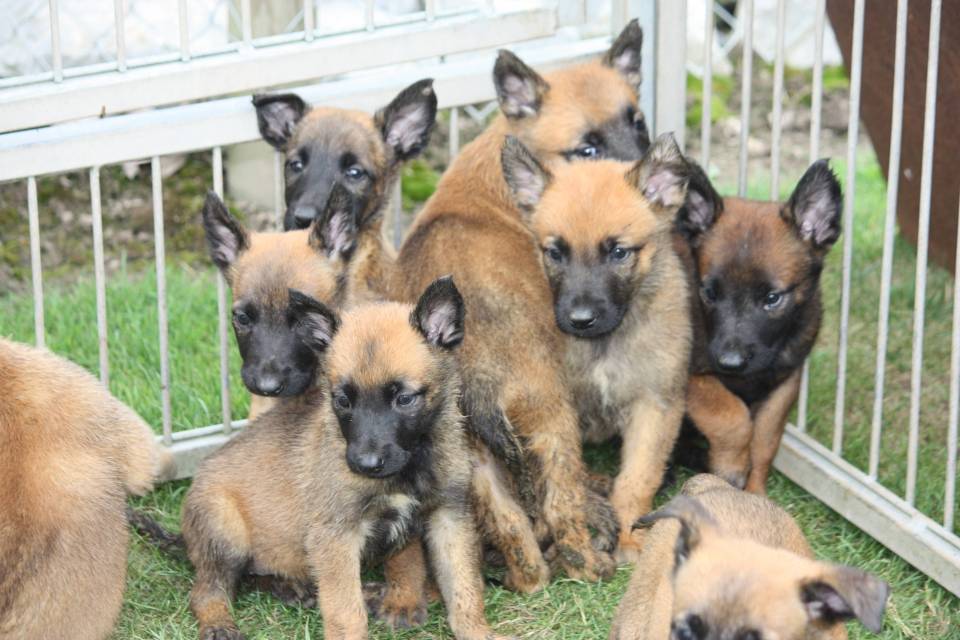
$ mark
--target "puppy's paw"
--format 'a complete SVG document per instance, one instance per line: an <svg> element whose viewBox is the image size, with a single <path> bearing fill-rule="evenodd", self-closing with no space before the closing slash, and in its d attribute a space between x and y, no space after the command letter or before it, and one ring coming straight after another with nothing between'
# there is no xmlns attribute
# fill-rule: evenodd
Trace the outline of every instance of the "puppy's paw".
<svg viewBox="0 0 960 640"><path fill-rule="evenodd" d="M621 532L618 546L616 552L616 559L619 564L634 564L638 562L642 550L643 542L643 532L640 530L635 530L631 532Z"/></svg>
<svg viewBox="0 0 960 640"><path fill-rule="evenodd" d="M587 582L594 582L612 577L616 569L616 562L610 554L598 551L591 548L582 553L561 545L557 545L557 559L560 565L569 577L575 579Z"/></svg>
<svg viewBox="0 0 960 640"><path fill-rule="evenodd" d="M529 594L535 593L541 590L550 582L550 571L548 566L542 558L538 558L539 562L521 567L509 566L504 579L504 586L508 589L515 592Z"/></svg>
<svg viewBox="0 0 960 640"><path fill-rule="evenodd" d="M245 636L236 628L217 627L206 627L200 630L199 640L245 640Z"/></svg>
<svg viewBox="0 0 960 640"><path fill-rule="evenodd" d="M363 586L364 599L369 614L384 622L392 629L405 629L423 625L427 619L427 605L424 594L401 593L397 590L390 590L385 583L368 583Z"/></svg>

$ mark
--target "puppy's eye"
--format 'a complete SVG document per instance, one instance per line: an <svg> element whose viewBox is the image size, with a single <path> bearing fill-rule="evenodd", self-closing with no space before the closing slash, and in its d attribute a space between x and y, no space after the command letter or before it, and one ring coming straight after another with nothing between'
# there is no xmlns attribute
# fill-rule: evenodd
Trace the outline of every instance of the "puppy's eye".
<svg viewBox="0 0 960 640"><path fill-rule="evenodd" d="M646 132L646 126L644 118L640 115L636 120L635 118L633 125L636 130L640 132Z"/></svg>
<svg viewBox="0 0 960 640"><path fill-rule="evenodd" d="M345 170L344 174L349 178L354 179L358 179L366 175L366 171L359 164L355 164L350 166Z"/></svg>
<svg viewBox="0 0 960 640"><path fill-rule="evenodd" d="M351 408L351 402L349 398L345 393L341 392L337 392L334 396L333 400L336 408L343 410L347 410Z"/></svg>
<svg viewBox="0 0 960 640"><path fill-rule="evenodd" d="M550 261L556 263L560 263L563 259L563 254L560 249L555 246L549 246L544 248L544 253Z"/></svg>
<svg viewBox="0 0 960 640"><path fill-rule="evenodd" d="M417 396L413 394L405 393L399 393L395 398L395 402L398 407L408 407L412 405L415 401Z"/></svg>
<svg viewBox="0 0 960 640"><path fill-rule="evenodd" d="M707 302L711 303L716 302L717 298L717 292L715 288L710 284L704 283L701 287L701 295L703 299Z"/></svg>
<svg viewBox="0 0 960 640"><path fill-rule="evenodd" d="M772 310L778 307L782 302L784 297L783 294L775 291L771 291L766 294L763 300L763 305L766 310Z"/></svg>
<svg viewBox="0 0 960 640"><path fill-rule="evenodd" d="M236 326L240 328L247 328L252 325L253 321L248 314L241 310L235 310L233 313L233 321Z"/></svg>
<svg viewBox="0 0 960 640"><path fill-rule="evenodd" d="M287 166L291 172L295 173L299 173L303 171L304 167L304 163L299 159L295 159L287 161Z"/></svg>
<svg viewBox="0 0 960 640"><path fill-rule="evenodd" d="M618 245L611 250L609 254L611 261L616 262L624 262L631 255L632 251L631 249Z"/></svg>
<svg viewBox="0 0 960 640"><path fill-rule="evenodd" d="M575 155L582 158L597 158L600 154L599 146L588 144L579 147L574 150Z"/></svg>

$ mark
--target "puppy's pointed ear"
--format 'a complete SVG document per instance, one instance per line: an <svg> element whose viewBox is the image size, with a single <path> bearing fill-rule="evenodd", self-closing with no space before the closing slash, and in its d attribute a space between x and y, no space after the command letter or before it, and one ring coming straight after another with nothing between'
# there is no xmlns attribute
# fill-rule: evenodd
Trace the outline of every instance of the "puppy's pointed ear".
<svg viewBox="0 0 960 640"><path fill-rule="evenodd" d="M249 248L250 244L249 236L238 220L231 215L223 202L215 192L211 190L207 194L202 211L202 218L210 257L229 281L230 268L242 252Z"/></svg>
<svg viewBox="0 0 960 640"><path fill-rule="evenodd" d="M464 335L464 318L465 312L463 299L455 285L451 276L446 276L438 279L429 285L420 298L411 316L411 323L424 337L431 344L446 349L452 349L462 342Z"/></svg>
<svg viewBox="0 0 960 640"><path fill-rule="evenodd" d="M323 303L300 291L293 289L288 289L289 307L298 320L296 331L303 341L314 351L318 353L324 351L330 344L339 327L339 317Z"/></svg>
<svg viewBox="0 0 960 640"><path fill-rule="evenodd" d="M507 135L501 151L501 161L504 178L513 196L514 200L528 222L533 211L541 199L552 178L550 174L517 137Z"/></svg>
<svg viewBox="0 0 960 640"><path fill-rule="evenodd" d="M543 99L549 89L549 85L538 73L528 66L518 57L508 50L500 50L493 71L495 89L501 110L507 118L515 119L534 116L538 114Z"/></svg>
<svg viewBox="0 0 960 640"><path fill-rule="evenodd" d="M680 151L672 133L664 133L658 137L642 159L635 164L626 174L627 181L636 187L653 208L672 217L685 201L690 177L690 167Z"/></svg>
<svg viewBox="0 0 960 640"><path fill-rule="evenodd" d="M642 79L642 55L643 33L637 19L633 19L625 27L614 42L603 58L603 63L619 72L631 86L638 90Z"/></svg>
<svg viewBox="0 0 960 640"><path fill-rule="evenodd" d="M840 185L827 160L821 159L811 165L801 178L786 205L781 211L781 215L787 222L792 224L801 238L815 249L825 252L838 238L841 232L842 192Z"/></svg>
<svg viewBox="0 0 960 640"><path fill-rule="evenodd" d="M882 618L889 592L889 586L883 581L861 570L847 566L816 563L824 568L821 574L801 584L799 595L810 619L830 625L856 617L870 631L877 633L882 629Z"/></svg>
<svg viewBox="0 0 960 640"><path fill-rule="evenodd" d="M705 172L697 163L687 160L690 172L686 200L677 215L676 225L680 232L693 246L697 246L705 233L712 227L723 211L723 199L716 191Z"/></svg>
<svg viewBox="0 0 960 640"><path fill-rule="evenodd" d="M385 107L379 110L374 117L374 121L387 145L393 149L397 159L401 161L414 157L427 145L436 120L437 98L433 88L433 79L423 79L404 89Z"/></svg>
<svg viewBox="0 0 960 640"><path fill-rule="evenodd" d="M298 96L294 94L258 94L253 96L252 100L257 112L258 127L263 139L276 149L282 150L290 138L297 124L309 109L305 102Z"/></svg>
<svg viewBox="0 0 960 640"><path fill-rule="evenodd" d="M329 196L323 213L314 220L310 227L309 242L314 249L321 252L329 258L348 260L357 246L359 203L356 197L340 183L335 183Z"/></svg>
<svg viewBox="0 0 960 640"><path fill-rule="evenodd" d="M699 501L687 495L679 494L668 503L658 510L642 517L635 523L634 528L651 526L657 521L670 518L679 520L681 528L675 547L675 570L688 560L691 554L702 542L704 535L709 535L717 530L716 522Z"/></svg>

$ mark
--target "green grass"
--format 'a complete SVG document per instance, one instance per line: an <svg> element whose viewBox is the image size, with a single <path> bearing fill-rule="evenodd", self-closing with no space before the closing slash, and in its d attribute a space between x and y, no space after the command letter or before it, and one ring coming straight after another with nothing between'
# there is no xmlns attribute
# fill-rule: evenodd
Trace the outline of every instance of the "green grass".
<svg viewBox="0 0 960 640"><path fill-rule="evenodd" d="M769 494L797 518L820 557L859 566L884 577L894 589L881 638L960 638L960 604L957 599L782 476L773 475ZM879 169L871 153L858 161L846 421L845 456L862 468L866 465L872 404L877 305L885 191ZM175 430L220 422L215 280L213 270L171 263L167 273L171 358L171 393ZM155 275L122 269L109 277L108 304L111 390L156 426L160 424L158 340ZM487 591L487 614L498 631L526 638L605 638L613 612L629 577L629 569L621 568L613 580L595 585L559 578L541 593L522 597L492 585ZM942 510L948 362L952 279L939 269L929 269L918 507L936 519ZM137 541L131 546L127 594L116 638L196 638L196 627L187 608L191 569ZM903 487L910 361L914 250L899 238L896 247L881 480L899 493ZM82 279L66 285L47 284L45 303L48 345L96 373L98 363L93 280ZM825 325L812 359L810 429L816 438L828 443L832 430L841 254L840 245L832 251L824 277ZM246 591L234 605L240 626L252 638L322 638L319 613L285 606L267 594ZM32 304L28 294L0 296L0 334L32 342ZM137 503L175 528L186 482L166 484ZM425 628L394 634L375 622L371 627L372 638L450 638L441 607L435 605ZM239 360L231 337L233 416L246 414L247 400L237 373ZM590 463L611 471L616 453L610 446L588 450ZM760 198L768 195L767 176L753 175L751 192ZM852 638L874 637L855 624L850 626ZM783 178L786 195L798 175ZM843 163L835 164L839 174L844 175Z"/></svg>

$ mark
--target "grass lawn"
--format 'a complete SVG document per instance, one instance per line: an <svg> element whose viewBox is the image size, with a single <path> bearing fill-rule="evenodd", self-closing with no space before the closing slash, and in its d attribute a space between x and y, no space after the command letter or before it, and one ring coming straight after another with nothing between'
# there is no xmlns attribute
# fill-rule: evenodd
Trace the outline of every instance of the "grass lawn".
<svg viewBox="0 0 960 640"><path fill-rule="evenodd" d="M884 577L894 589L881 638L960 638L960 601L780 475L773 474L770 495L796 517L820 557L861 567ZM844 453L855 465L866 467L872 406L878 294L885 196L882 175L871 153L860 158L858 174ZM171 390L175 430L220 422L215 280L213 269L171 263L167 276L170 322ZM160 417L155 278L152 271L130 269L111 276L108 285L110 389L159 429ZM528 638L605 638L613 612L629 577L629 569L622 567L612 581L594 585L560 578L538 595L518 596L493 585L487 592L487 615L498 631ZM923 405L917 505L934 519L942 519L952 279L944 272L930 268L928 283ZM186 604L192 575L190 569L136 540L131 548L127 595L116 638L196 638L196 628ZM897 239L880 481L900 493L904 486L915 250ZM47 283L45 308L48 346L97 373L98 365L93 276L68 284ZM829 442L833 420L841 254L839 245L832 251L824 278L826 321L812 363L809 428L819 440ZM322 638L322 623L317 612L286 607L269 595L250 591L240 597L234 609L241 627L251 638ZM0 295L0 335L33 341L32 304L29 295ZM138 503L175 529L187 481L166 484ZM440 606L434 605L429 623L421 629L393 634L375 622L371 628L373 638L450 638ZM233 349L232 405L235 418L245 416L248 402L238 375L239 358ZM608 446L587 451L594 466L613 469L616 452ZM764 176L752 176L753 193L764 198L767 188ZM851 625L852 638L873 637L857 625ZM843 163L835 164L842 178ZM785 180L784 194L793 186Z"/></svg>

